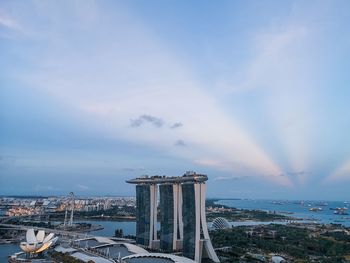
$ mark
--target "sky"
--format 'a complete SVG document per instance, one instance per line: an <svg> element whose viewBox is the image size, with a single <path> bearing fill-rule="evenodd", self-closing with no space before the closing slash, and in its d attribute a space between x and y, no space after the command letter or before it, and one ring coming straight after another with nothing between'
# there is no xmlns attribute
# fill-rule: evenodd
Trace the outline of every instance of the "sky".
<svg viewBox="0 0 350 263"><path fill-rule="evenodd" d="M18 1L2 0L0 4L0 193L4 195L65 195L72 191L78 195L134 195L134 186L126 184L125 180L144 175L183 175L187 170L209 175L207 197L285 199L349 200L350 168L350 86L350 2L345 0L321 1L154 1Z"/></svg>

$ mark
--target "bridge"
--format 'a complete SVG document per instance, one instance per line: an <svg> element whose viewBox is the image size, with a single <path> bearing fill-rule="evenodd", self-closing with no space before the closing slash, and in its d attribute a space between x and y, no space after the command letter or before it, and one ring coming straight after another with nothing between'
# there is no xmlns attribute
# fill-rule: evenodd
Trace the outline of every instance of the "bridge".
<svg viewBox="0 0 350 263"><path fill-rule="evenodd" d="M8 230L12 229L17 230L26 231L29 229L39 230L43 230L47 233L53 233L57 235L70 237L73 238L83 238L88 236L90 236L85 233L70 231L58 229L49 228L39 227L30 226L22 225L8 224L0 223L0 228L3 229L8 229Z"/></svg>
<svg viewBox="0 0 350 263"><path fill-rule="evenodd" d="M64 237L68 237L72 239L85 239L93 237L97 237L98 238L99 236L87 234L87 233L76 232L74 231L70 231L59 229L47 228L22 225L8 224L0 223L0 229L15 230L26 231L29 229L39 230L43 230L47 233L53 233L60 236ZM131 243L135 243L135 240L131 239L123 238L119 238L113 237L113 240L116 240L122 242Z"/></svg>

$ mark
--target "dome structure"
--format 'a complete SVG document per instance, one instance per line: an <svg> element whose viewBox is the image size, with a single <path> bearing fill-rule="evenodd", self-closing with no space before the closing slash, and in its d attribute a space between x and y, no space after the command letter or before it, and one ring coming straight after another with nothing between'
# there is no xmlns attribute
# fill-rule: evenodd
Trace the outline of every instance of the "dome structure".
<svg viewBox="0 0 350 263"><path fill-rule="evenodd" d="M196 263L196 261L190 259L185 257L177 256L172 254L158 253L139 253L141 254L136 254L127 256L122 258L121 261L123 263Z"/></svg>
<svg viewBox="0 0 350 263"><path fill-rule="evenodd" d="M26 242L22 242L20 243L20 247L24 252L31 253L38 253L42 252L50 247L55 244L58 239L58 237L54 237L54 233L51 233L45 237L45 231L41 230L40 229L36 235L35 234L34 229L28 229L26 233Z"/></svg>
<svg viewBox="0 0 350 263"><path fill-rule="evenodd" d="M216 217L218 218L215 218L212 224L212 228L215 229L226 229L231 227L230 223L224 218L220 217Z"/></svg>

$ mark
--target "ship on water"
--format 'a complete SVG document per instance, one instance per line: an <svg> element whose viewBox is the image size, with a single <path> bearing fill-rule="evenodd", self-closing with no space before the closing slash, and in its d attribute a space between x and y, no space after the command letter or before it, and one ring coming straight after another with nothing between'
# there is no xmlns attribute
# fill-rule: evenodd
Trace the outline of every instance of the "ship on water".
<svg viewBox="0 0 350 263"><path fill-rule="evenodd" d="M349 215L348 211L347 213L348 208L346 207L338 207L333 210L336 210L332 213L339 215Z"/></svg>
<svg viewBox="0 0 350 263"><path fill-rule="evenodd" d="M309 211L314 212L322 211L323 209L320 207L313 207L309 209Z"/></svg>

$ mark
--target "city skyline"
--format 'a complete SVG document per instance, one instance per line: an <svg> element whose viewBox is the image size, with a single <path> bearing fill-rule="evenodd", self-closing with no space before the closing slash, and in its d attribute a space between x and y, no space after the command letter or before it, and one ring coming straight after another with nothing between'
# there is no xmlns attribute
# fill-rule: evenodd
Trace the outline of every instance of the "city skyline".
<svg viewBox="0 0 350 263"><path fill-rule="evenodd" d="M0 191L3 195L35 194L40 195L62 195L72 191L79 195L134 195L133 187L125 184L126 180L146 174L179 176L189 169L209 175L207 197L348 200L348 185L350 178L349 102L350 30L349 1L333 1L245 1L200 2L176 1L168 3L160 1L120 1L116 2L74 1L1 1L0 6Z"/></svg>

